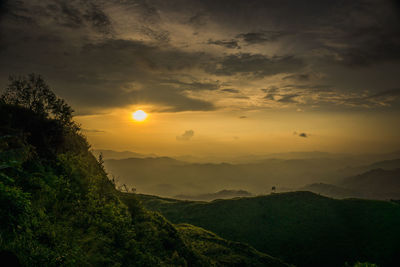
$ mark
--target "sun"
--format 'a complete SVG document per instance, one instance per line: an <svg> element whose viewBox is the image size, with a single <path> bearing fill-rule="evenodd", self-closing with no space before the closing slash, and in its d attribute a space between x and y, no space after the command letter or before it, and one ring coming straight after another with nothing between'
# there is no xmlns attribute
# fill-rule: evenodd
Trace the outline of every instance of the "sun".
<svg viewBox="0 0 400 267"><path fill-rule="evenodd" d="M136 121L143 121L147 118L148 114L142 110L139 110L135 111L132 115L133 119Z"/></svg>

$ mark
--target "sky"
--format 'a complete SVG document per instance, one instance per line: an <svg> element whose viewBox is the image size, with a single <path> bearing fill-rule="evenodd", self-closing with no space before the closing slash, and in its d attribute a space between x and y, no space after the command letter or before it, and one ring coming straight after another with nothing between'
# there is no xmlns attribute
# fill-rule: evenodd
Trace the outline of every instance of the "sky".
<svg viewBox="0 0 400 267"><path fill-rule="evenodd" d="M390 152L400 149L400 2L385 0L324 1L270 0L239 1L235 0L41 0L2 0L0 6L0 88L7 88L9 75L41 74L57 95L65 99L75 110L75 119L94 148L124 150L163 155L228 155L257 154L294 151L318 151L360 153ZM143 123L132 120L132 111L143 109L149 116Z"/></svg>

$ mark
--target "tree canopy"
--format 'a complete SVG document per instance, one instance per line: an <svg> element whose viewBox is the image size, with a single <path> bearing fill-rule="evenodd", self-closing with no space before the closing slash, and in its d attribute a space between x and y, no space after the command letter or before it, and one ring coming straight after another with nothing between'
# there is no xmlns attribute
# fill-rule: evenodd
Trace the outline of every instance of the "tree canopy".
<svg viewBox="0 0 400 267"><path fill-rule="evenodd" d="M9 78L9 84L1 98L4 103L14 105L19 105L45 117L52 118L60 121L65 126L72 126L77 127L72 120L74 110L62 99L56 96L55 94L45 82L41 75L32 73L26 76L21 76L11 75Z"/></svg>

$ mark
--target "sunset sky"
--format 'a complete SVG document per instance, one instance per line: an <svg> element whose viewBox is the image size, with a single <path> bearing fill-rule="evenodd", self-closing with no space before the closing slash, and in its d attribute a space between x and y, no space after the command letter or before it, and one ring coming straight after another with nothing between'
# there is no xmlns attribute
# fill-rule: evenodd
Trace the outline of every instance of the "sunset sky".
<svg viewBox="0 0 400 267"><path fill-rule="evenodd" d="M262 1L206 0L91 0L28 0L16 1L0 1L0 88L6 88L9 74L25 75L32 72L41 74L56 93L67 101L75 110L75 120L81 124L84 133L94 148L124 150L162 155L233 155L296 151L316 151L362 153L400 151L400 1L378 0L330 1L266 0ZM149 115L143 122L133 121L132 112L141 109Z"/></svg>

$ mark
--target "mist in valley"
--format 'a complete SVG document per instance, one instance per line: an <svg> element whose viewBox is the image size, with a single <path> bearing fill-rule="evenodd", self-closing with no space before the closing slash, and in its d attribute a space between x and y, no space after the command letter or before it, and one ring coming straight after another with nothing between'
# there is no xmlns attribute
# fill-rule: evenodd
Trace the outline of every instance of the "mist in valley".
<svg viewBox="0 0 400 267"><path fill-rule="evenodd" d="M298 191L310 191L336 198L356 197L384 199L399 198L399 184L400 152L381 154L371 154L357 155L316 152L300 152L273 154L261 156L243 156L229 159L228 162L200 162L184 161L182 157L175 158L144 155L132 152L123 152L95 150L95 154L103 156L105 167L110 177L116 180L120 186L124 185L138 193L185 199L210 200L214 199L261 195L279 192ZM126 190L124 186L120 189Z"/></svg>

